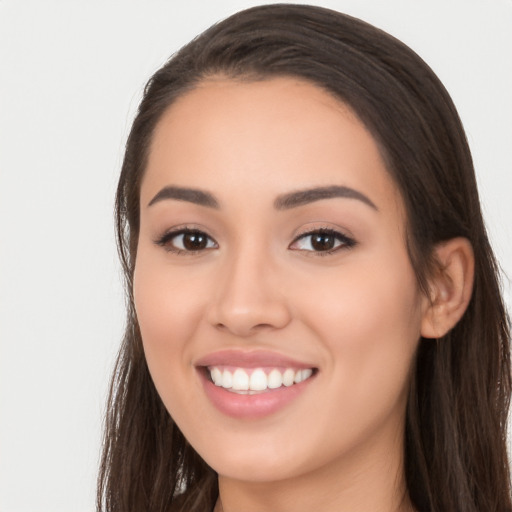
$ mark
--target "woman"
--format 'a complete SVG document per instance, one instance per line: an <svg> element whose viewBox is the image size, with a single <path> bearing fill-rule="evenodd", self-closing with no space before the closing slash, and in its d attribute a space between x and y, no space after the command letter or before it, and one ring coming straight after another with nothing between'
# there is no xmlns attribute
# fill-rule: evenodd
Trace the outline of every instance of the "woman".
<svg viewBox="0 0 512 512"><path fill-rule="evenodd" d="M498 284L496 264L483 226L471 157L460 121L446 90L422 60L396 39L359 20L315 6L274 5L248 9L214 26L177 53L150 80L129 137L117 195L119 245L129 293L127 330L111 388L97 506L106 510L261 511L301 510L472 511L511 510L505 431L510 390L509 327Z"/></svg>

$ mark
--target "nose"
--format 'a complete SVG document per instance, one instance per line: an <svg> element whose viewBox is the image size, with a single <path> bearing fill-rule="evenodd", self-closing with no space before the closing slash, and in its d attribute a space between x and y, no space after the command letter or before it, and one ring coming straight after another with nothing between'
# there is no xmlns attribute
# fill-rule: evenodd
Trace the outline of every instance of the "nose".
<svg viewBox="0 0 512 512"><path fill-rule="evenodd" d="M218 286L210 305L208 315L209 322L217 329L228 331L239 337L248 337L265 330L283 329L291 320L291 316L282 274L261 254L249 254L245 253L232 260L224 262L224 266L220 269L216 280Z"/></svg>

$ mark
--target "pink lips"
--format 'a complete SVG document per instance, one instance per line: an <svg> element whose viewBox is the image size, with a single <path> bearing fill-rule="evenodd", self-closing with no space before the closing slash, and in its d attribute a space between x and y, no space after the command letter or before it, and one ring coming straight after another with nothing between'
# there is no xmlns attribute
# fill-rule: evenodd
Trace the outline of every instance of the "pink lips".
<svg viewBox="0 0 512 512"><path fill-rule="evenodd" d="M310 368L313 366L300 362L279 354L267 351L261 351L245 352L237 350L223 350L208 355L195 362L195 366L236 366L248 368L265 367L290 367L300 369Z"/></svg>
<svg viewBox="0 0 512 512"><path fill-rule="evenodd" d="M263 351L246 352L237 350L225 350L210 354L198 360L195 364L202 382L206 395L215 407L221 412L231 417L242 419L254 419L261 418L274 413L285 407L302 393L314 380L315 375L304 381L288 387L283 386L276 389L269 389L257 394L238 394L215 385L209 378L207 367L237 367L249 369L262 368L292 368L298 370L302 369L313 368L311 364L300 362L273 352Z"/></svg>

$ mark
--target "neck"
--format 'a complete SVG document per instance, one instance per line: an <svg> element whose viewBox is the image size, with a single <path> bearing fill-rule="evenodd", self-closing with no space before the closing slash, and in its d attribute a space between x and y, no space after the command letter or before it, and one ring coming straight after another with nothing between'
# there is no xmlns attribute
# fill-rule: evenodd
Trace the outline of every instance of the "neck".
<svg viewBox="0 0 512 512"><path fill-rule="evenodd" d="M321 510L325 512L414 512L407 493L403 465L403 433L395 434L395 441L391 447L389 443L378 443L382 448L366 445L365 449L355 449L352 454L347 454L333 463L306 474L280 481L264 482L246 482L219 475L219 500L214 512L285 512L291 510L295 512L309 512L313 510Z"/></svg>

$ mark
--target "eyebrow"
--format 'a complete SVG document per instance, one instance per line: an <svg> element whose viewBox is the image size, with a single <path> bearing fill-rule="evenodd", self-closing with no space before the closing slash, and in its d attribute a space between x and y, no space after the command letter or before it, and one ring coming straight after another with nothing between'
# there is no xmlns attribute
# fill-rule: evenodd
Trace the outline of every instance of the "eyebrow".
<svg viewBox="0 0 512 512"><path fill-rule="evenodd" d="M175 186L166 186L159 191L148 204L148 207L153 205L161 201L171 199L189 202L210 208L219 209L219 203L211 193L197 189L179 187Z"/></svg>
<svg viewBox="0 0 512 512"><path fill-rule="evenodd" d="M305 205L320 200L336 198L345 198L358 200L369 206L378 212L377 206L364 194L352 188L344 186L328 186L326 187L320 187L293 192L282 195L277 198L274 203L274 207L278 210L285 210Z"/></svg>
<svg viewBox="0 0 512 512"><path fill-rule="evenodd" d="M320 200L336 198L345 198L358 200L378 211L377 206L364 194L354 189L344 186L326 186L296 191L278 196L274 202L275 209L280 210L286 210L305 205ZM148 207L153 205L161 201L170 199L188 202L215 209L219 209L220 205L216 198L209 192L198 189L180 187L176 186L166 186L159 191L148 204Z"/></svg>

